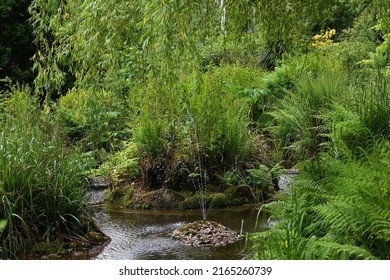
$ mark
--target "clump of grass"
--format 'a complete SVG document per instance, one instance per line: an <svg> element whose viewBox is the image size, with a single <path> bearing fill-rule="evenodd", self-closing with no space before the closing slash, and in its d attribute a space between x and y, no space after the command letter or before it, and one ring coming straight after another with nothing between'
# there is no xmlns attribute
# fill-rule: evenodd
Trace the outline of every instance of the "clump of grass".
<svg viewBox="0 0 390 280"><path fill-rule="evenodd" d="M390 78L386 76L383 70L377 69L374 74L370 73L367 77L365 75L358 77L357 82L359 82L355 95L355 107L358 114L363 125L369 129L371 133L385 139L390 139L390 98L389 94L390 86Z"/></svg>
<svg viewBox="0 0 390 280"><path fill-rule="evenodd" d="M2 128L0 132L0 216L6 218L7 224L0 240L0 244L3 249L1 253L4 258L15 258L19 255L25 253L26 248L35 243L74 236L78 234L82 235L86 225L83 198L82 179L81 175L87 163L82 161L79 156L72 151L64 147L55 126L53 126L48 116L38 110L36 99L31 97L28 87L13 90L12 97L4 101L5 108L1 117Z"/></svg>
<svg viewBox="0 0 390 280"><path fill-rule="evenodd" d="M216 179L215 174L238 168L246 161L254 159L255 135L252 129L250 115L251 108L248 99L243 93L247 89L254 89L260 80L261 71L241 66L227 65L208 69L207 73L190 73L187 77L183 77L168 88L163 88L159 91L153 90L147 93L141 104L139 122L134 130L134 141L139 148L141 166L145 182L160 182L160 185L190 185L194 178L202 180L194 185L205 185L209 179ZM176 102L163 101L164 94L170 96L174 93Z"/></svg>

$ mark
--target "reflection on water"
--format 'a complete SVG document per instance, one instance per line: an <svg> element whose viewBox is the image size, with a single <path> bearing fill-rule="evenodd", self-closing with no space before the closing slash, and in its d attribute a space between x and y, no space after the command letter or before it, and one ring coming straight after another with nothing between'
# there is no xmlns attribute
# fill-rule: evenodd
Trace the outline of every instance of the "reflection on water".
<svg viewBox="0 0 390 280"><path fill-rule="evenodd" d="M186 223L202 219L200 210L130 210L111 206L99 207L96 211L94 217L96 223L101 230L111 238L111 241L95 259L112 259L116 260L127 259L147 260L192 259L243 259L250 258L250 254L245 245L245 240L240 241L232 245L216 248L194 247L182 244L172 239L171 234L173 230ZM244 233L254 231L258 212L257 208L251 207L239 207L217 210L212 210L209 212L208 219L222 224L238 232L242 229ZM260 215L259 227L256 231L264 229L265 217Z"/></svg>

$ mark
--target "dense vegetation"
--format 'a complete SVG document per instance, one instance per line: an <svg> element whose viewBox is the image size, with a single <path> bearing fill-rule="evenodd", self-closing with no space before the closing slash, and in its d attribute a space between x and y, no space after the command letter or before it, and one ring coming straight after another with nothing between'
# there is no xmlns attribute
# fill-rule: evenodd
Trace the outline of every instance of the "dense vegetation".
<svg viewBox="0 0 390 280"><path fill-rule="evenodd" d="M301 172L287 193L278 193L278 199L262 206L276 225L266 232L254 235L257 251L254 258L277 259L389 259L390 240L389 182L385 170L389 167L390 139L390 5L384 1L344 0L310 1L265 1L261 0L225 1L138 1L96 0L54 1L35 0L31 1L7 1L0 5L0 18L6 18L28 4L29 22L19 33L3 35L10 40L0 42L0 50L5 49L0 66L12 80L0 93L0 197L0 250L3 257L13 258L34 244L86 235L91 226L83 199L83 180L92 175L103 174L111 179L111 194L121 193L129 199L138 191L165 188L182 193L218 192L218 198L227 197L220 205L234 205L241 190L249 190L254 202L267 202L275 191L274 182L284 168L298 168ZM18 64L24 74L34 70L36 80L28 86L29 79L11 69L9 63L17 49L29 50L32 42L18 37L32 28L35 48L31 68L27 61ZM12 24L5 21L9 31Z"/></svg>

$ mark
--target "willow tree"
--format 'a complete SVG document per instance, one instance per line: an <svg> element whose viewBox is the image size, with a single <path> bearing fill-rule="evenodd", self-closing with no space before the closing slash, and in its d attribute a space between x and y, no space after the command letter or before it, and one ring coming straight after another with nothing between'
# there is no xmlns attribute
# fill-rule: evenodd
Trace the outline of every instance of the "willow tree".
<svg viewBox="0 0 390 280"><path fill-rule="evenodd" d="M52 1L34 0L30 7L38 51L34 58L37 73L36 86L41 91L55 95L63 91L66 84L70 87L74 84L78 86L109 87L114 90L127 91L135 80L141 80L151 73L162 75L165 82L175 78L180 67L196 69L199 62L199 53L205 45L223 38L224 42L238 43L245 35L256 39L258 51L266 67L272 67L284 52L292 52L307 46L315 28L326 28L328 22L335 10L341 3L348 2L362 9L372 9L378 16L382 30L388 30L389 6L387 1L343 0L277 0L273 1L259 0L213 0L179 1L175 0L157 1L94 0Z"/></svg>
<svg viewBox="0 0 390 280"><path fill-rule="evenodd" d="M128 1L98 0L50 1L34 0L30 7L38 51L34 58L37 72L36 86L39 90L49 92L61 91L68 78L73 76L77 84L85 83L91 86L101 86L108 83L126 84L129 79L137 78L159 65L166 67L168 62L175 66L178 60L183 61L183 54L190 54L189 59L194 59L199 48L206 39L235 35L230 38L236 39L249 32L261 36L267 48L278 54L283 50L291 50L294 42L320 18L320 12L325 10L330 1L289 1L285 0L271 1L253 0L231 1L202 0L194 1ZM167 74L171 71L159 71Z"/></svg>

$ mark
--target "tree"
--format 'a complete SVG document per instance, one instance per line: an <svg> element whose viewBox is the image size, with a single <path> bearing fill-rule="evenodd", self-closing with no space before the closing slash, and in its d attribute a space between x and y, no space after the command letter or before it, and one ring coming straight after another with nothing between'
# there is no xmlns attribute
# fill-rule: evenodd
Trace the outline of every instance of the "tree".
<svg viewBox="0 0 390 280"><path fill-rule="evenodd" d="M8 77L15 81L22 83L31 83L33 80L33 74L31 70L32 65L31 58L33 56L35 49L33 43L32 28L28 22L29 16L27 9L31 1L32 0L4 0L0 2L0 20L1 24L0 31L0 79ZM5 84L0 81L0 88Z"/></svg>

